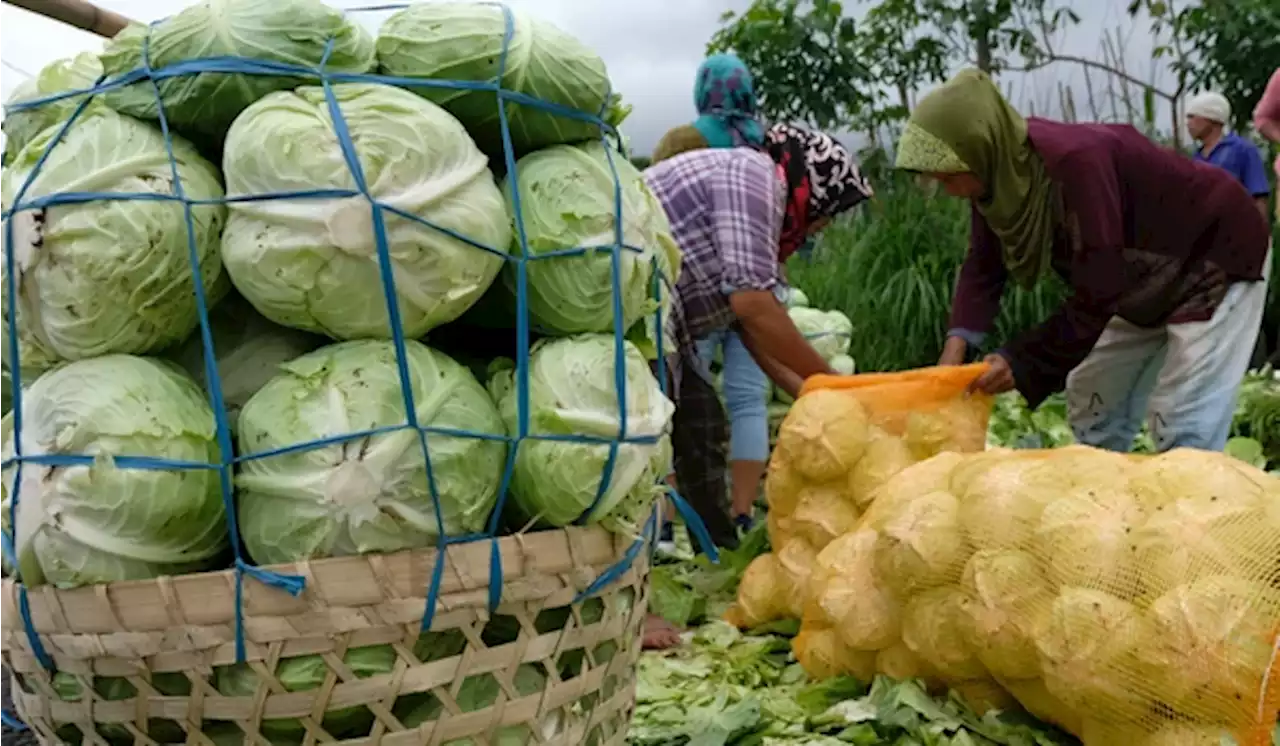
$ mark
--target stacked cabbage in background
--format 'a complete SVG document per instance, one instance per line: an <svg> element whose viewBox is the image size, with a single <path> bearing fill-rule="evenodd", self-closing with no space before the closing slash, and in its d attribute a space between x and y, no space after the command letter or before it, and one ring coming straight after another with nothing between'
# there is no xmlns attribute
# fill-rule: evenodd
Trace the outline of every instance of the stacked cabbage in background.
<svg viewBox="0 0 1280 746"><path fill-rule="evenodd" d="M671 405L645 360L657 337L656 271L674 283L680 260L663 210L625 156L602 142L599 127L516 102L506 106L516 171L508 174L496 97L492 92L337 81L331 87L361 173L351 174L324 90L315 79L208 72L156 80L171 138L162 134L154 85L149 79L92 96L74 95L5 117L4 207L66 192L131 193L143 198L63 204L16 213L11 217L16 296L5 298L4 314L15 314L22 383L22 432L5 416L5 456L53 454L88 454L93 460L66 467L24 463L14 536L23 582L68 587L226 566L230 547L217 469L138 469L121 456L218 464L224 458L211 406L191 263L195 262L208 309L223 406L232 429L239 528L252 561L270 563L435 546L440 536L475 536L491 526L508 457L507 437L538 434L562 440L526 440L514 457L509 526L563 526L582 517L620 532L638 534L669 468ZM144 48L155 71L191 59L227 56L413 79L491 80L505 60L505 87L616 123L625 115L599 56L557 28L517 11L506 57L503 8L481 3L420 3L388 15L375 37L354 19L316 0L210 0L185 9L150 28L128 27L100 51L48 66L9 103L81 90L141 67ZM464 365L424 339L476 308L509 338L514 337L520 226L532 256L524 280L532 326L547 337L529 350L527 418L521 422L514 364L490 359ZM564 435L617 440L621 423L615 373L613 245L618 234L631 249L618 251L624 351L627 435L649 440L621 445L603 486L609 444L565 441ZM418 430L404 428L406 402L383 282L392 277L416 423L429 429L430 475ZM18 470L4 474L6 531ZM615 212L615 173L621 188L621 226ZM387 239L386 266L377 254L377 234ZM5 374L19 364L4 346ZM382 205L377 220L363 191Z"/></svg>
<svg viewBox="0 0 1280 746"><path fill-rule="evenodd" d="M820 551L808 585L801 632L794 642L797 658L814 676L849 674L868 679L877 673L925 680L932 688L956 690L977 709L1006 709L1014 704L1081 737L1086 746L1118 744L1217 744L1225 732L1241 739L1271 732L1276 716L1262 705L1268 667L1273 666L1280 620L1280 480L1226 455L1180 450L1154 457L1130 457L1073 445L1059 450L945 453L901 471L878 490L857 524ZM755 597L768 599L795 593L785 582L772 590L754 586Z"/></svg>
<svg viewBox="0 0 1280 746"><path fill-rule="evenodd" d="M800 619L810 599L808 577L820 568L820 557L829 543L850 531L873 504L874 496L907 467L945 452L982 450L991 402L985 397L962 398L963 383L955 391L955 396L923 405L918 412L901 409L902 399L884 391L919 385L910 379L920 373L860 377L883 383L858 389L859 396L844 390L819 388L800 397L782 425L764 485L768 508L768 531L773 552L755 559L745 573L727 620L745 629L783 618Z"/></svg>

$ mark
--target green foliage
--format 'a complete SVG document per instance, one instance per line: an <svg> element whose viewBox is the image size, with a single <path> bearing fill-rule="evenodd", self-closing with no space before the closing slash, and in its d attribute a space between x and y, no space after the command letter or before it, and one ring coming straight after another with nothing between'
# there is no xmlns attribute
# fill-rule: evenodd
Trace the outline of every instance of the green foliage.
<svg viewBox="0 0 1280 746"><path fill-rule="evenodd" d="M708 45L708 52L735 52L754 74L760 107L769 119L782 121L796 120L808 122L820 128L836 128L850 125L871 100L864 86L869 77L854 19L844 16L842 4L829 0L756 0L741 16L730 11L721 16L722 27L713 36Z"/></svg>
<svg viewBox="0 0 1280 746"><path fill-rule="evenodd" d="M1079 20L1072 10L1055 7L1055 0L878 0L859 24L845 14L841 4L830 0L755 0L744 14L727 13L708 46L708 51L734 51L754 73L765 114L774 119L806 121L821 128L846 127L876 133L885 125L905 119L914 93L929 83L940 81L957 65L976 65L991 72L1007 68L1017 59L1032 64L1045 56L1036 34L1047 34Z"/></svg>
<svg viewBox="0 0 1280 746"><path fill-rule="evenodd" d="M1223 94L1232 105L1233 125L1240 130L1247 130L1253 110L1273 72L1280 67L1280 5L1273 0L1210 0L1178 7L1167 0L1132 0L1128 8L1130 15L1143 11L1152 18L1153 28L1167 32L1170 41L1153 49L1154 57L1167 57L1175 73L1185 80L1187 89L1212 88Z"/></svg>

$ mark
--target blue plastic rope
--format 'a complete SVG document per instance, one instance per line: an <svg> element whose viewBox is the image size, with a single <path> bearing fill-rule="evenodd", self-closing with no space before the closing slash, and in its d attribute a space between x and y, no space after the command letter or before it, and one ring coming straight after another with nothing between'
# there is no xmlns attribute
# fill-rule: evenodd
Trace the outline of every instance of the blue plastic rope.
<svg viewBox="0 0 1280 746"><path fill-rule="evenodd" d="M9 710L0 710L0 725L10 729L10 731L16 731L20 733L27 730L27 723L24 723L13 715L9 714Z"/></svg>
<svg viewBox="0 0 1280 746"><path fill-rule="evenodd" d="M297 596L304 589L304 578L255 567L241 553L234 499L233 469L237 464L316 449L411 428L417 433L436 519L438 554L426 598L422 629L432 625L449 545L485 540L491 541L489 603L491 611L501 602L503 571L497 533L513 475L519 444L528 439L610 446L595 499L575 522L586 523L608 491L620 443L655 445L662 435L628 435L626 355L621 289L621 252L642 253L644 249L624 243L622 189L611 142L622 143L616 129L603 120L613 95L610 89L595 115L503 88L515 20L507 5L486 2L502 9L505 34L496 77L490 81L436 80L327 70L335 40L330 39L318 66L225 56L181 61L157 70L151 67L151 26L143 41L140 67L122 75L100 77L91 88L54 94L4 107L10 114L77 97L83 97L39 159L3 214L6 247L14 246L12 216L22 211L108 200L166 201L182 204L207 382L221 456L217 464L131 456L114 457L117 468L151 470L217 470L234 559L236 661L244 661L243 601L245 576ZM406 418L405 423L334 436L238 456L234 452L213 342L192 212L194 207L278 200L357 198L368 201ZM498 435L424 425L418 422L388 242L385 212L429 228L513 264L516 289L516 367L517 425L515 434ZM332 88L335 83L378 83L406 88L491 92L495 95L518 246L515 254L479 243L466 236L378 200L370 191L347 124ZM188 198L182 185L159 83L169 79L207 73L290 76L322 87L329 116L355 189L317 189L205 199ZM529 315L527 262L605 252L610 252L619 428L615 438L580 435L530 434L528 373L531 326ZM524 222L507 106L519 105L598 126L614 183L615 230L613 243L531 254ZM173 184L170 194L69 192L25 198L52 152L98 94L146 82L157 100L158 126L164 138ZM484 533L446 537L430 449L430 436L479 438L506 442L508 449L497 502ZM27 463L40 468L92 465L94 457L83 454L22 454L21 440L15 436L14 455L2 464L16 468L16 484L10 507L10 526L16 526L22 470ZM632 563L646 543L656 544L659 522L656 511L622 561L602 574L578 599L589 597L617 579ZM22 432L23 402L16 311L6 319L14 390L12 405L15 434ZM659 368L665 365L662 300L672 287L656 257L652 261ZM31 646L41 664L52 670L54 666L32 624L25 587L20 586L19 607ZM17 300L15 257L11 247L5 255L7 297ZM673 498L701 543L707 532L686 503L673 493ZM3 536L3 551L19 578L11 535ZM357 8L347 12L402 10L406 3ZM658 375L660 389L667 394L666 375Z"/></svg>

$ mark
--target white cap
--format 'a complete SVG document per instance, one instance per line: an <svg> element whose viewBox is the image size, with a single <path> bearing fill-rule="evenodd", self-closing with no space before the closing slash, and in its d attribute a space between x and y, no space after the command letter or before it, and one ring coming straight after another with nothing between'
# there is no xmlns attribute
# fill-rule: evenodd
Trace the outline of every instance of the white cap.
<svg viewBox="0 0 1280 746"><path fill-rule="evenodd" d="M1231 109L1230 104L1224 96L1215 92L1207 92L1196 95L1186 106L1186 116L1198 116L1208 120L1222 124L1226 124L1230 121Z"/></svg>

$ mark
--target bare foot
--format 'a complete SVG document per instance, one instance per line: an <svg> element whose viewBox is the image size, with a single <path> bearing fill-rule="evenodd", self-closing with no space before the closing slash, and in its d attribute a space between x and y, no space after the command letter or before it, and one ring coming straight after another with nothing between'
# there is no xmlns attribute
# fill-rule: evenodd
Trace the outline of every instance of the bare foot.
<svg viewBox="0 0 1280 746"><path fill-rule="evenodd" d="M656 615L650 615L646 618L642 641L642 650L666 650L677 646L682 642L680 631L668 621Z"/></svg>

